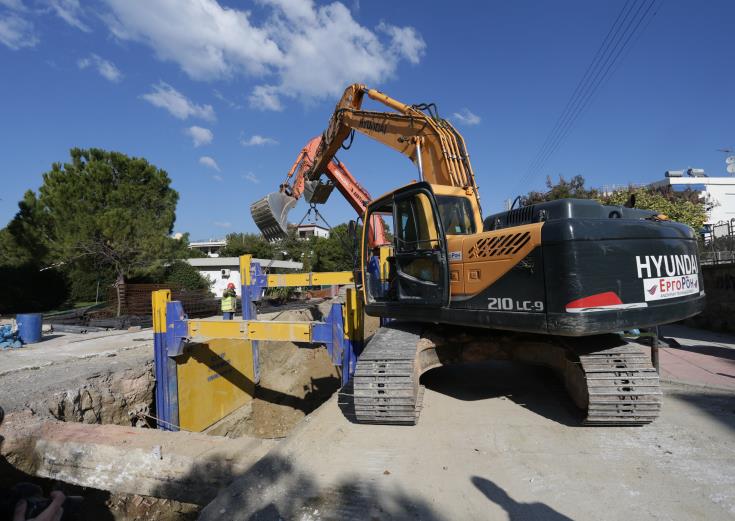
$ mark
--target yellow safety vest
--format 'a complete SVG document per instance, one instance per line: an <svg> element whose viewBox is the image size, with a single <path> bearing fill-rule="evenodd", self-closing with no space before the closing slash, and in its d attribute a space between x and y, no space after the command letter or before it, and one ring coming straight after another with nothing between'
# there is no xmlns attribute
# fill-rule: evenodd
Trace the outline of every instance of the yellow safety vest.
<svg viewBox="0 0 735 521"><path fill-rule="evenodd" d="M221 310L224 312L234 312L236 309L236 296L223 296L221 300Z"/></svg>

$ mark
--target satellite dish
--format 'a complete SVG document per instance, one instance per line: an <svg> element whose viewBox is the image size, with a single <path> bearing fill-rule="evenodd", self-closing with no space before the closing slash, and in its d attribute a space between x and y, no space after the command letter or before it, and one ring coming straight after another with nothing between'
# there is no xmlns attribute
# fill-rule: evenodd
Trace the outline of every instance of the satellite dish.
<svg viewBox="0 0 735 521"><path fill-rule="evenodd" d="M735 163L732 163L728 164L726 169L729 174L735 174Z"/></svg>
<svg viewBox="0 0 735 521"><path fill-rule="evenodd" d="M727 165L734 164L735 164L735 156L728 156L725 161Z"/></svg>

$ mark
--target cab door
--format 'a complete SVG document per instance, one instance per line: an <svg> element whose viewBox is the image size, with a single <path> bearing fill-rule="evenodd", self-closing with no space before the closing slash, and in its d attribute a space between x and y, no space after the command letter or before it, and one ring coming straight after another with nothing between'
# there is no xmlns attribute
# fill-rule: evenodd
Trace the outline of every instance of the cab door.
<svg viewBox="0 0 735 521"><path fill-rule="evenodd" d="M388 258L389 272L386 283L381 289L380 295L372 292L370 287L366 287L368 303L389 305L404 304L415 306L425 306L434 308L449 305L449 287L448 264L445 235L431 187L428 183L417 183L396 191L369 206L368 215L372 210L386 212L390 206L393 220L393 254ZM371 274L363 272L364 280L368 280ZM362 266L365 271L366 262ZM364 247L368 248L365 240Z"/></svg>

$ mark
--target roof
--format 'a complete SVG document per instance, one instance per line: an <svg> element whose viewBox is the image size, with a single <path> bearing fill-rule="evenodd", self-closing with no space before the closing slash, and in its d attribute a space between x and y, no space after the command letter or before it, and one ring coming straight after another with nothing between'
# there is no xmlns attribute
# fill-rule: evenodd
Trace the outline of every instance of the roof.
<svg viewBox="0 0 735 521"><path fill-rule="evenodd" d="M670 177L649 184L649 186L654 187L673 185L735 185L735 177L733 176L723 177L725 176L717 177L693 177L687 176L685 177Z"/></svg>
<svg viewBox="0 0 735 521"><path fill-rule="evenodd" d="M297 226L297 229L307 229L318 228L327 231L329 231L329 229L323 226L316 224L308 223L310 224L301 224Z"/></svg>
<svg viewBox="0 0 735 521"><path fill-rule="evenodd" d="M185 260L190 264L195 267L226 268L231 268L239 269L239 257L207 257L205 258L190 258ZM252 258L252 262L258 262L264 269L269 267L300 270L303 269L303 263L294 261L290 261Z"/></svg>
<svg viewBox="0 0 735 521"><path fill-rule="evenodd" d="M203 247L222 246L226 246L226 240L222 239L222 240L195 241L190 242L188 247Z"/></svg>

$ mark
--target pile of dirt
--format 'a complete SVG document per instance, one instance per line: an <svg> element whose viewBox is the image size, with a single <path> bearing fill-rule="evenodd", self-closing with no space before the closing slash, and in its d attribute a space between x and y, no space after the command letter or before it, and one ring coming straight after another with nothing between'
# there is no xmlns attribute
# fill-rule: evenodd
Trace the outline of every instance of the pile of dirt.
<svg viewBox="0 0 735 521"><path fill-rule="evenodd" d="M260 362L261 380L252 403L235 412L208 430L209 434L236 437L246 435L262 438L281 438L287 436L294 427L306 416L332 396L340 388L340 376L338 370L332 363L325 347L306 347L284 342L260 342Z"/></svg>
<svg viewBox="0 0 735 521"><path fill-rule="evenodd" d="M233 437L247 435L262 438L281 438L287 436L300 421L332 396L340 387L341 378L338 370L332 363L325 347L283 342L260 342L259 354L260 364L260 383L252 403L240 409L206 431L211 434ZM319 309L313 308L290 310L267 318L273 320L306 321L322 319Z"/></svg>

